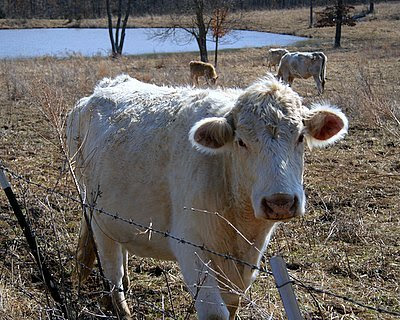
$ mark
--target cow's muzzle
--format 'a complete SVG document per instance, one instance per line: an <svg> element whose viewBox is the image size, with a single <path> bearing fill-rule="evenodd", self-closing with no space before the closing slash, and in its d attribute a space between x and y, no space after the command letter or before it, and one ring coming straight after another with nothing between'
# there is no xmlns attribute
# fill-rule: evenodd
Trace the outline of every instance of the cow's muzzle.
<svg viewBox="0 0 400 320"><path fill-rule="evenodd" d="M282 193L277 193L270 196L262 198L261 207L266 219L271 220L287 220L299 215L298 211L299 205L299 198L293 195Z"/></svg>

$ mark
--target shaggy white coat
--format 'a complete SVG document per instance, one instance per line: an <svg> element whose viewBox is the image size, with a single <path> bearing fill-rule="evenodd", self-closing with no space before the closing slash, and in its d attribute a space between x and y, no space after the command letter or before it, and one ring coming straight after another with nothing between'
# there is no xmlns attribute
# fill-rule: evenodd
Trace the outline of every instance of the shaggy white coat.
<svg viewBox="0 0 400 320"><path fill-rule="evenodd" d="M196 89L184 87L162 87L144 83L125 75L112 79L105 79L98 84L91 96L81 99L69 115L67 133L70 156L76 163L76 174L88 201L105 210L185 239L221 253L232 255L251 264L258 265L277 220L269 219L262 207L262 199L274 194L289 194L295 196L298 202L294 216L305 212L305 200L303 188L303 168L304 138L310 146L324 146L341 138L347 130L347 118L337 109L325 104L309 109L303 105L300 97L290 88L269 75L245 89ZM186 283L196 300L195 304L199 319L233 319L239 303L239 295L228 291L246 291L257 275L252 269L156 234L150 234L131 225L95 212L92 227L106 276L119 288L122 284L127 251L138 256L178 261ZM191 208L217 212L235 226L236 230L224 220L213 214L190 211ZM117 292L116 303L124 304L123 292ZM323 141L312 136L323 137Z"/></svg>

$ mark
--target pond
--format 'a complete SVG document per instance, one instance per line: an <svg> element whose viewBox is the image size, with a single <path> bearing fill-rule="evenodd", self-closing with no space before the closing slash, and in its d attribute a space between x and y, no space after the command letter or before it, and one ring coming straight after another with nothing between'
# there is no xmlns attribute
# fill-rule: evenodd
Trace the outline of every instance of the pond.
<svg viewBox="0 0 400 320"><path fill-rule="evenodd" d="M45 56L45 55L63 57L73 54L80 54L84 56L105 55L110 55L110 43L108 29L61 28L63 29L22 29L0 30L0 58L27 58ZM152 38L153 33L164 29L140 28L126 29L126 34L123 53L133 55L178 52L195 52L199 50L195 39L182 29L176 30L175 38L168 38L164 41ZM307 38L254 31L234 30L220 40L219 49L232 49L250 47L275 46L284 46L291 45ZM215 44L210 37L207 45L208 50L214 50Z"/></svg>

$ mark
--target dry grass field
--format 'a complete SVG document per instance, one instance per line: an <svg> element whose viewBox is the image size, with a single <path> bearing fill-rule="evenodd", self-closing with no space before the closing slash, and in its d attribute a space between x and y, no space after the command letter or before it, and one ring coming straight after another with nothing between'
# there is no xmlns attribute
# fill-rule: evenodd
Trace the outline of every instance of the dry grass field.
<svg viewBox="0 0 400 320"><path fill-rule="evenodd" d="M308 202L306 216L279 226L266 252L266 258L280 253L286 260L290 274L304 284L340 295L374 308L383 308L400 314L400 44L400 2L376 4L376 12L353 27L343 27L342 48L333 50L334 28L309 29L307 9L242 13L241 28L310 36L310 40L287 49L292 50L323 50L328 58L326 92L318 97L313 80L295 80L293 86L304 98L305 103L322 100L329 100L343 109L350 121L349 133L344 140L329 149L306 151L305 186ZM36 232L37 240L70 306L72 317L83 319L104 319L107 314L99 305L102 295L102 279L95 271L87 284L78 288L74 282L75 254L80 217L80 205L57 192L75 198L76 194L66 166L56 125L79 98L90 94L96 82L103 78L126 73L143 81L163 85L187 85L189 81L188 61L198 58L196 53L121 57L117 59L99 57L89 58L74 56L65 59L43 58L24 60L0 60L0 160L5 167L47 188L43 188L8 174L21 206ZM34 262L5 196L0 194L0 319L57 319L57 312L45 290ZM191 298L185 287L176 264L131 256L130 260L131 280L128 298L136 319L162 319L161 310L166 310L165 318L195 319ZM305 289L296 283L295 290L302 313L306 319L396 319L395 315L371 310L343 299ZM267 72L265 57L268 48L249 48L240 50L224 51L219 54L219 85L226 87L246 87ZM272 278L267 275L260 275L244 300L239 315L240 319L260 319L269 314L274 319L286 319L282 304ZM130 24L137 26L161 25L167 20L159 17L145 17L138 19L132 18ZM10 25L11 21L0 21L0 26ZM89 21L81 21L82 26L91 26ZM266 259L262 266L270 268Z"/></svg>

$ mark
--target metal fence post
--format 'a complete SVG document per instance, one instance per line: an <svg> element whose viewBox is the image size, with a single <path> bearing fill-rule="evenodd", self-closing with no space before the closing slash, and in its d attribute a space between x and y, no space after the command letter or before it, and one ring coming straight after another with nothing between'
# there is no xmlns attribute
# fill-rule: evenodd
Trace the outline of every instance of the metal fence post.
<svg viewBox="0 0 400 320"><path fill-rule="evenodd" d="M44 261L45 261L38 248L35 235L21 210L15 195L12 190L11 186L6 177L2 168L0 168L0 184L5 193L14 212L20 226L24 234L28 244L31 252L34 257L41 272L44 281L54 301L60 305L64 315L68 320L68 312L64 300L60 294L56 283L50 271Z"/></svg>
<svg viewBox="0 0 400 320"><path fill-rule="evenodd" d="M288 320L302 320L303 318L300 312L291 281L290 281L285 262L281 256L275 256L270 259L270 263L273 274L275 279L276 287L278 288L287 316Z"/></svg>

